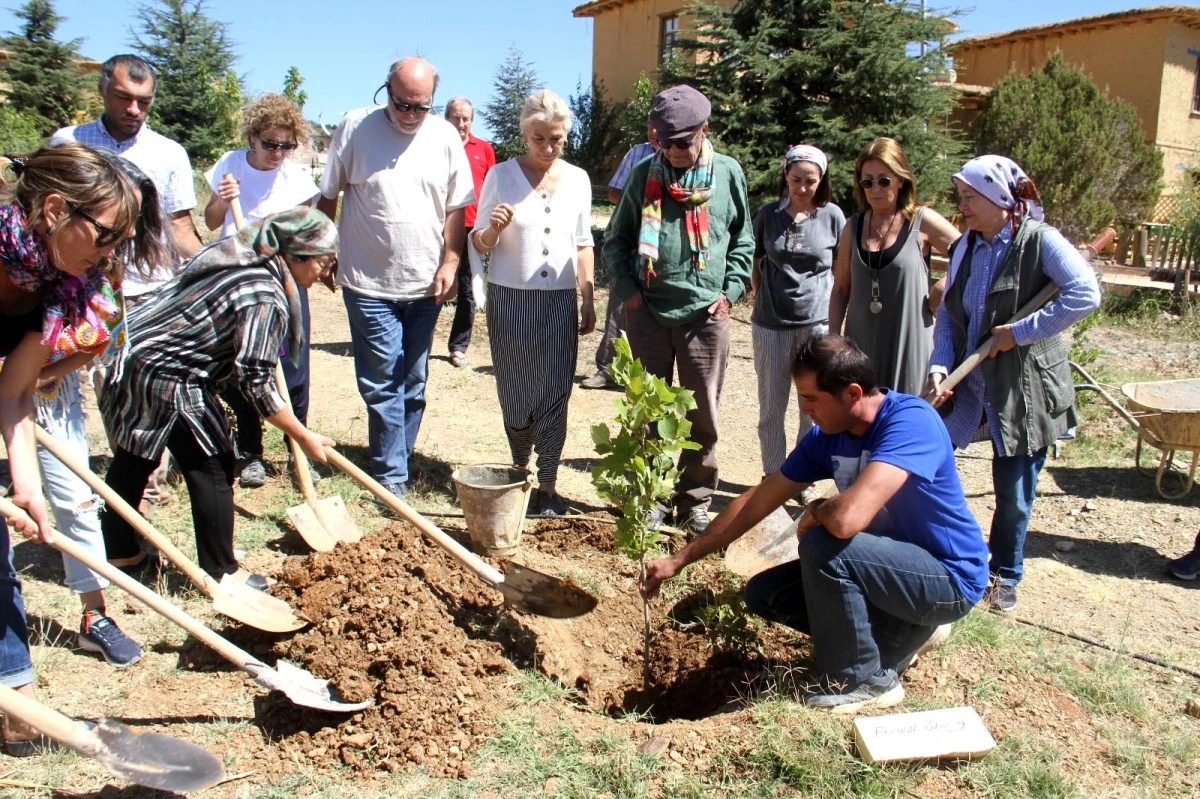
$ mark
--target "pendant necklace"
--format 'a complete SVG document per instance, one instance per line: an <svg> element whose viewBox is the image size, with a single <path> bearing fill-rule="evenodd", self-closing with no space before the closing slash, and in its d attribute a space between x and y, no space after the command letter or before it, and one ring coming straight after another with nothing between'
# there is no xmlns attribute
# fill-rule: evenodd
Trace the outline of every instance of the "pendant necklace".
<svg viewBox="0 0 1200 799"><path fill-rule="evenodd" d="M867 257L866 261L871 273L871 298L869 309L872 314L878 314L882 312L883 308L880 298L881 294L879 279L879 274L883 266L883 254L886 242L896 218L895 213L889 222L887 228L881 235L878 253L879 257L878 262L873 267L871 260L872 251L868 248L866 252ZM870 210L870 221L874 221L873 210Z"/></svg>

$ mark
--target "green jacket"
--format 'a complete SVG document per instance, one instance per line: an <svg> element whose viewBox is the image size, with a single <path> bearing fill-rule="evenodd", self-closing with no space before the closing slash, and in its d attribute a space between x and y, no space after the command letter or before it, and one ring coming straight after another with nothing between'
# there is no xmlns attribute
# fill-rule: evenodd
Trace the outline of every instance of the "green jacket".
<svg viewBox="0 0 1200 799"><path fill-rule="evenodd" d="M687 237L683 206L668 197L664 198L662 230L659 243L659 258L655 265L656 275L649 286L645 285L642 264L637 252L649 159L634 167L606 231L603 248L604 262L613 276L613 291L622 302L640 291L654 319L663 327L674 327L699 319L722 293L734 304L744 295L750 280L754 248L752 216L744 173L736 160L721 154L714 154L714 191L708 203L710 243L706 268L701 272L693 265Z"/></svg>

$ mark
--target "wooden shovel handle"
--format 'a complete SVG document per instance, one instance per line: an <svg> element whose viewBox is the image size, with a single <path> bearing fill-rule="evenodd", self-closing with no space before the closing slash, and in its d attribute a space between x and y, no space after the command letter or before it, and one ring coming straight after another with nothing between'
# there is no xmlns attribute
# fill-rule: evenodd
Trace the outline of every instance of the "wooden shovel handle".
<svg viewBox="0 0 1200 799"><path fill-rule="evenodd" d="M245 220L240 201L240 197L234 197L229 203L232 216L234 220L235 228L239 230L245 225Z"/></svg>
<svg viewBox="0 0 1200 799"><path fill-rule="evenodd" d="M0 685L0 709L6 717L18 719L27 725L77 751L90 756L102 751L105 747L84 724L68 717L7 686Z"/></svg>
<svg viewBox="0 0 1200 799"><path fill-rule="evenodd" d="M498 588L504 583L504 575L453 539L400 499L396 497L379 483L331 447L325 447L324 451L328 460L367 489L390 508L410 522L458 561L471 570L480 578L494 587Z"/></svg>
<svg viewBox="0 0 1200 799"><path fill-rule="evenodd" d="M288 437L291 452L298 483L304 500L316 513L318 501L312 480L310 467L307 457L295 437ZM290 397L281 363L277 363L275 373L277 388L287 407L292 408Z"/></svg>
<svg viewBox="0 0 1200 799"><path fill-rule="evenodd" d="M48 451L81 479L157 549L161 551L173 565L180 569L197 588L210 598L224 594L218 583L201 569L112 489L73 455L68 449L39 426L35 426L37 443Z"/></svg>
<svg viewBox="0 0 1200 799"><path fill-rule="evenodd" d="M235 665L244 669L249 665L261 663L257 659L224 638L184 611L106 561L98 558L57 531L51 546L78 561L105 578L165 618L179 626L196 638L206 644ZM14 520L24 518L24 512L9 500L0 498L0 515Z"/></svg>

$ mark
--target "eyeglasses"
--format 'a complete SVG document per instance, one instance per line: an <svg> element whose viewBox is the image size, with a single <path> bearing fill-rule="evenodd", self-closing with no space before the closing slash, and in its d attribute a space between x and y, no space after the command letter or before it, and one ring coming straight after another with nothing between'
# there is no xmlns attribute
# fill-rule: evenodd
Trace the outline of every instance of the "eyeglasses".
<svg viewBox="0 0 1200 799"><path fill-rule="evenodd" d="M338 260L336 256L323 266L320 273L319 272L320 279L324 279L336 273L338 268Z"/></svg>
<svg viewBox="0 0 1200 799"><path fill-rule="evenodd" d="M297 142L278 142L267 139L260 139L260 143L263 149L269 152L273 152L281 149L285 152L291 152L297 149L299 145Z"/></svg>
<svg viewBox="0 0 1200 799"><path fill-rule="evenodd" d="M658 138L657 142L661 149L666 150L673 148L684 150L690 149L698 137L694 136L687 139L670 139Z"/></svg>
<svg viewBox="0 0 1200 799"><path fill-rule="evenodd" d="M892 177L884 175L876 179L869 178L861 179L858 184L864 189L867 190L871 190L876 182L882 188L888 188L892 183L894 179Z"/></svg>
<svg viewBox="0 0 1200 799"><path fill-rule="evenodd" d="M387 93L392 106L395 110L402 113L410 112L415 112L419 114L428 114L432 109L432 105L424 105L398 101L393 97L389 86Z"/></svg>
<svg viewBox="0 0 1200 799"><path fill-rule="evenodd" d="M129 237L127 232L115 229L101 224L89 213L77 205L70 204L69 207L73 213L77 214L87 221L94 227L96 234L93 245L98 248L103 248L116 244Z"/></svg>

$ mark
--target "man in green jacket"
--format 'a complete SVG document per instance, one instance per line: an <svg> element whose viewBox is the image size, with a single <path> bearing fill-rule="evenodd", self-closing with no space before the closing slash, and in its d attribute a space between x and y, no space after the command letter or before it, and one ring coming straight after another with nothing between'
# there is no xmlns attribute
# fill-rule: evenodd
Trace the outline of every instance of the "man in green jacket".
<svg viewBox="0 0 1200 799"><path fill-rule="evenodd" d="M633 353L649 371L670 381L676 369L680 385L693 391L698 407L688 415L699 450L682 452L679 464L681 474L673 500L676 524L693 535L708 527L708 507L718 483L718 409L730 348L729 309L746 291L750 278L754 245L746 180L738 162L715 152L707 136L711 104L702 93L684 84L663 90L653 101L649 121L656 132L659 151L633 169L606 233L603 256L614 277L612 290L626 307L626 329ZM653 528L665 520L671 509L659 507L650 522Z"/></svg>

